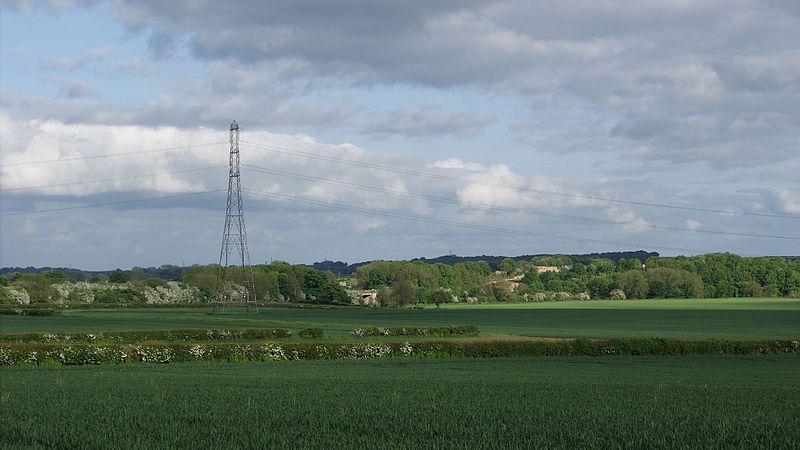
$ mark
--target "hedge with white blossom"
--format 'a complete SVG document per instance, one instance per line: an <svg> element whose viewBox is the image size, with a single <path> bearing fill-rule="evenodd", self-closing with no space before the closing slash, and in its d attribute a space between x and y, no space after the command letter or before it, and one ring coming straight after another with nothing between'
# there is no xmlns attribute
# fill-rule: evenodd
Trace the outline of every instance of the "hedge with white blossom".
<svg viewBox="0 0 800 450"><path fill-rule="evenodd" d="M191 361L230 362L383 358L420 358L572 356L657 355L697 354L733 354L746 355L769 354L787 354L800 355L800 342L795 340L747 341L708 340L630 339L593 340L585 339L550 341L524 339L512 340L504 339L498 340L482 339L478 340L451 340L412 342L324 343L285 343L275 342L241 343L228 342L218 343L155 343L125 344L105 343L83 344L52 344L6 343L0 344L0 365L62 365L187 362Z"/></svg>

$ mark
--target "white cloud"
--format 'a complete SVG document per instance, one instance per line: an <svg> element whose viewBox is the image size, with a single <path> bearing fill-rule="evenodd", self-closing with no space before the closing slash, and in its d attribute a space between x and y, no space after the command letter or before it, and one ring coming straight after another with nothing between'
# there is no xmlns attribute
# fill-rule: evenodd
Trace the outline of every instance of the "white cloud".
<svg viewBox="0 0 800 450"><path fill-rule="evenodd" d="M652 228L652 224L643 218L638 216L632 211L624 208L616 207L612 207L605 210L607 216L611 219L617 222L625 222L618 227L624 231L630 233L637 233Z"/></svg>
<svg viewBox="0 0 800 450"><path fill-rule="evenodd" d="M449 158L442 160L433 162L428 166L432 168L449 169L464 169L470 171L482 171L486 169L483 165L476 163L467 163L457 158Z"/></svg>
<svg viewBox="0 0 800 450"><path fill-rule="evenodd" d="M387 221L381 219L363 218L355 222L355 226L358 231L363 233L372 230L383 227L387 224Z"/></svg>
<svg viewBox="0 0 800 450"><path fill-rule="evenodd" d="M800 214L800 191L783 188L772 188L768 191L774 199L779 211L789 214Z"/></svg>

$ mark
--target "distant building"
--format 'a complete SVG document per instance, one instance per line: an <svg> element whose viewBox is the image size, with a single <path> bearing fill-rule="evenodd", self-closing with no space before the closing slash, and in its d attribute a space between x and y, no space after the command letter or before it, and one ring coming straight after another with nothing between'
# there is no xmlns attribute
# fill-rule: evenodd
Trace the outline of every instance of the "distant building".
<svg viewBox="0 0 800 450"><path fill-rule="evenodd" d="M378 291L376 290L348 290L348 294L350 295L351 299L351 304L355 305L374 306L378 306L378 299L377 301Z"/></svg>
<svg viewBox="0 0 800 450"><path fill-rule="evenodd" d="M520 285L523 279L524 279L524 275L520 274L510 278L505 279L509 283L509 287L512 292L516 290Z"/></svg>
<svg viewBox="0 0 800 450"><path fill-rule="evenodd" d="M552 272L560 272L560 268L556 266L536 266L537 272L537 273Z"/></svg>

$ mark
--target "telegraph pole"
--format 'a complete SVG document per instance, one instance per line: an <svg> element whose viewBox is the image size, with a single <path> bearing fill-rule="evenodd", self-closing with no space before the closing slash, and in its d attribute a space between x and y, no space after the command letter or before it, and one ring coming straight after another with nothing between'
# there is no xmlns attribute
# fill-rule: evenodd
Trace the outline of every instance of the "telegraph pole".
<svg viewBox="0 0 800 450"><path fill-rule="evenodd" d="M214 296L211 300L215 308L223 309L229 306L243 306L249 311L251 307L258 312L256 295L249 253L247 246L247 240L245 224L243 216L243 207L240 176L239 127L236 121L232 121L230 130L229 182L228 186L225 222L219 261L219 284ZM238 293L231 285L231 272L230 268L240 264L240 275L235 282L242 287Z"/></svg>

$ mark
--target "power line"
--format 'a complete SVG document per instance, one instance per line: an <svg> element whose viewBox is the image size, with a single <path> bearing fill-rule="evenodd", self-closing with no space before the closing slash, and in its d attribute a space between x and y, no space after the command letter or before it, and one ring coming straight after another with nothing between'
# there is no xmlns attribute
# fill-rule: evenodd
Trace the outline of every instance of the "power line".
<svg viewBox="0 0 800 450"><path fill-rule="evenodd" d="M161 148L123 152L91 155L45 160L19 162L0 164L0 168L6 167L31 165L57 163L80 160L108 158L122 156L139 155L147 153L154 153L181 150L198 147L218 145L227 143L224 141L210 143L196 144Z"/></svg>
<svg viewBox="0 0 800 450"><path fill-rule="evenodd" d="M41 209L24 211L17 211L6 213L0 213L0 217L34 214L72 210L108 206L118 205L157 200L186 197L226 191L223 189L219 189L217 190L201 191L188 193L135 199L120 201L107 202L74 206L69 207L65 207L45 209Z"/></svg>
<svg viewBox="0 0 800 450"><path fill-rule="evenodd" d="M646 228L687 232L694 232L720 235L791 240L800 240L800 237L724 231L718 230L704 230L700 229L694 230L687 228L666 225L642 224L629 221L617 221L578 216L572 216L527 209L499 206L481 203L464 202L448 198L432 196L421 194L388 189L307 175L269 169L242 163L242 167L262 173L266 173L303 180L319 182L329 184L338 185L408 198L429 200L437 202L488 210L495 210L519 213L593 223L601 223L615 225L634 225Z"/></svg>
<svg viewBox="0 0 800 450"><path fill-rule="evenodd" d="M280 194L273 192L267 192L249 189L244 190L250 194L319 206L364 214L411 221L451 226L483 231L489 231L504 234L532 237L540 237L553 239L589 243L596 243L610 245L619 245L643 248L654 248L693 253L706 253L701 250L686 248L655 245L645 245L636 243L585 238L527 231L449 221L445 220L404 215L380 211L372 209L338 204L300 197Z"/></svg>
<svg viewBox="0 0 800 450"><path fill-rule="evenodd" d="M147 174L136 175L84 181L57 184L30 186L7 188L0 188L0 192L5 192L23 190L46 189L46 188L61 187L99 183L145 178L166 175L170 175L180 173L185 173L201 171L227 167L223 165L219 165L215 166L212 166L197 168L158 172Z"/></svg>
<svg viewBox="0 0 800 450"><path fill-rule="evenodd" d="M790 219L800 219L800 216L749 212L741 212L707 208L694 207L657 203L635 201L553 191L534 189L484 181L419 171L359 161L316 154L242 140L242 144L270 151L348 165L428 178L437 180L495 187L516 191L520 191L582 199L641 206L710 213Z"/></svg>

